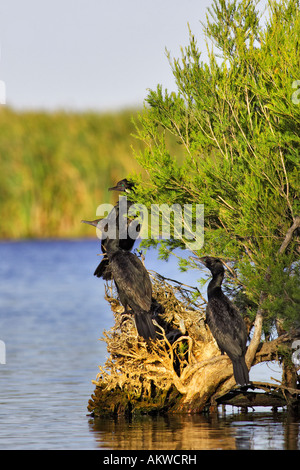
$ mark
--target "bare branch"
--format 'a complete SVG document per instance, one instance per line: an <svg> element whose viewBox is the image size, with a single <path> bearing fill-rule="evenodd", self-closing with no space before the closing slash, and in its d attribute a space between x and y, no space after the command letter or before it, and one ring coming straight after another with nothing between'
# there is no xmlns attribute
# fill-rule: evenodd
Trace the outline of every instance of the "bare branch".
<svg viewBox="0 0 300 470"><path fill-rule="evenodd" d="M279 249L279 253L282 254L284 253L292 239L294 233L297 228L300 227L300 216L296 216L294 220L293 224L287 232L284 240L282 243L281 247Z"/></svg>

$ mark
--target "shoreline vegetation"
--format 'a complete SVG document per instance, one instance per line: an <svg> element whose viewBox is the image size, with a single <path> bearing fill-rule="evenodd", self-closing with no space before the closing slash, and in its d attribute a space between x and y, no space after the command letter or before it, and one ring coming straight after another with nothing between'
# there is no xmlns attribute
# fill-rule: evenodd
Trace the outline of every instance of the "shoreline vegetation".
<svg viewBox="0 0 300 470"><path fill-rule="evenodd" d="M110 202L111 195L105 192L112 182L126 174L135 167L131 147L134 142L132 117L137 111L126 111L102 114L93 113L41 112L35 111L17 112L8 108L2 108L0 114L1 133L0 138L0 175L1 180L0 203L1 224L0 239L53 238L66 238L89 237L93 234L79 222L84 218L94 218L97 206L103 202Z"/></svg>
<svg viewBox="0 0 300 470"><path fill-rule="evenodd" d="M131 109L105 113L89 112L80 113L59 111L54 112L34 111L18 112L7 107L0 107L0 215L2 222L0 229L0 240L71 238L88 238L96 236L93 232L81 223L81 219L96 219L96 207L103 202L111 203L115 201L115 196L106 189L134 171L141 171L133 153L142 151L144 144L134 137L139 110ZM169 138L170 148L179 147L174 139ZM175 151L180 153L180 148Z"/></svg>

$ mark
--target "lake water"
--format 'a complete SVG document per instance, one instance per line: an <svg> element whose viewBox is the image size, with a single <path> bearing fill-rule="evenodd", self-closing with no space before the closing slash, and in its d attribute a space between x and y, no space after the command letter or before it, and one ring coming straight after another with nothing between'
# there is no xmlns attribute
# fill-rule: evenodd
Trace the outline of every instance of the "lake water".
<svg viewBox="0 0 300 470"><path fill-rule="evenodd" d="M96 376L99 364L104 364L106 356L106 344L98 340L104 329L109 329L113 323L113 317L109 306L104 300L104 283L92 275L98 262L99 240L77 241L29 241L0 243L0 338L6 345L6 364L0 364L0 449L153 449L300 449L299 422L289 420L283 412L273 413L258 409L245 415L233 411L232 407L226 407L226 415L217 417L194 416L146 417L130 420L95 420L88 416L87 405L94 386L91 382ZM167 263L157 261L155 251L150 251L146 258L146 266L191 285L196 285L195 273L177 273L175 258ZM280 380L280 370L276 364L257 366L251 370L251 380L268 380L271 376Z"/></svg>

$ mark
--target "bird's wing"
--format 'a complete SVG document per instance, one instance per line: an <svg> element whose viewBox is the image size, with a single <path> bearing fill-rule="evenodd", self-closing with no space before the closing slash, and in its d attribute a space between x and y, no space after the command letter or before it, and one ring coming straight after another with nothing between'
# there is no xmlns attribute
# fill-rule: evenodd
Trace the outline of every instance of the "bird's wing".
<svg viewBox="0 0 300 470"><path fill-rule="evenodd" d="M230 356L240 356L245 353L246 339L248 338L244 336L244 329L245 325L241 316L236 310L231 313L235 316L232 322L229 315L222 315L222 308L219 304L217 299L213 299L206 308L206 321L220 349L225 352Z"/></svg>
<svg viewBox="0 0 300 470"><path fill-rule="evenodd" d="M118 255L112 258L110 264L113 274L114 279L119 289L125 293L130 306L135 305L141 309L149 312L151 305L152 291L152 287L148 272L147 271L141 261L133 253L127 252L119 252Z"/></svg>

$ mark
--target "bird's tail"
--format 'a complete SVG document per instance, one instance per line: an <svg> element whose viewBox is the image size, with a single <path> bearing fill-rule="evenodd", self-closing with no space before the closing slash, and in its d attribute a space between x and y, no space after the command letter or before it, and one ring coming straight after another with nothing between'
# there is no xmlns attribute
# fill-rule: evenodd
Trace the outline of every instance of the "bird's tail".
<svg viewBox="0 0 300 470"><path fill-rule="evenodd" d="M244 355L232 360L233 365L233 369L234 377L236 381L236 383L242 386L248 385L249 381L249 374L247 366L245 362L245 360Z"/></svg>
<svg viewBox="0 0 300 470"><path fill-rule="evenodd" d="M102 278L105 280L109 280L113 277L112 276L111 270L109 264L109 258L108 260L107 256L104 256L102 260L95 270L94 275L98 277L98 278Z"/></svg>
<svg viewBox="0 0 300 470"><path fill-rule="evenodd" d="M139 313L135 313L134 317L135 319L136 327L139 334L141 336L145 339L153 339L156 337L156 333L154 325L152 322L150 314L147 312L141 312Z"/></svg>

